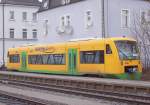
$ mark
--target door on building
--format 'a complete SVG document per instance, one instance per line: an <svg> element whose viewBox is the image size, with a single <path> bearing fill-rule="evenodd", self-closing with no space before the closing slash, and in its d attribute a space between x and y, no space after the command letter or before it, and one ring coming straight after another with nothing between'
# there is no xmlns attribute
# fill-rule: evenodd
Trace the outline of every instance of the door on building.
<svg viewBox="0 0 150 105"><path fill-rule="evenodd" d="M77 71L77 49L69 49L68 52L68 60L69 66L68 64L69 68L68 66L69 74L74 75L76 75Z"/></svg>
<svg viewBox="0 0 150 105"><path fill-rule="evenodd" d="M21 54L22 64L21 70L22 68L22 70L26 70L27 66L27 60L26 56L27 56L26 52L22 52Z"/></svg>

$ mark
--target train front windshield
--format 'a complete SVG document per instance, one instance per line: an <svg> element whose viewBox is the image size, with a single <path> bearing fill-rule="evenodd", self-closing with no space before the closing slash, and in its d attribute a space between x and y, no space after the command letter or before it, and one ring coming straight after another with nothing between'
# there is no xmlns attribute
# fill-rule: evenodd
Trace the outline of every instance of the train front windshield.
<svg viewBox="0 0 150 105"><path fill-rule="evenodd" d="M121 60L138 60L139 58L139 51L137 45L138 44L134 41L116 41L115 43L118 50L119 54Z"/></svg>

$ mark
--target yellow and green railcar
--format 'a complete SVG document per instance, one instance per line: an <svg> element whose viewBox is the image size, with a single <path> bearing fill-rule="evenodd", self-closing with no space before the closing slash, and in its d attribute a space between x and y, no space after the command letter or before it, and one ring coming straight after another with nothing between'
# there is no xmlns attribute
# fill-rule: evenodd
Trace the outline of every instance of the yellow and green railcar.
<svg viewBox="0 0 150 105"><path fill-rule="evenodd" d="M137 45L135 40L128 38L107 38L105 39L93 39L83 40L73 41L65 43L54 44L40 45L22 47L14 48L10 48L8 52L8 59L7 66L8 70L16 70L26 72L32 72L45 73L56 74L77 75L83 75L88 74L101 75L105 77L110 77L124 79L140 79L142 74L142 69L138 50Z"/></svg>

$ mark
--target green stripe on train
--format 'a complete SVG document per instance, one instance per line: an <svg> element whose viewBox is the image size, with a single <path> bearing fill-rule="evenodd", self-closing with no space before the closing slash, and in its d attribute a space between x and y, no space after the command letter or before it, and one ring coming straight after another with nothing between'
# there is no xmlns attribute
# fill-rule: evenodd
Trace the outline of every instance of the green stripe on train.
<svg viewBox="0 0 150 105"><path fill-rule="evenodd" d="M130 73L116 74L106 74L106 77L115 78L122 79L125 80L123 79L134 80L140 80L142 76L142 73L141 72L138 72L134 73Z"/></svg>
<svg viewBox="0 0 150 105"><path fill-rule="evenodd" d="M29 68L27 68L27 54L26 52L22 52L21 55L22 60L21 69L20 67L19 71L26 72L33 72L42 73L57 74L72 75L83 75L79 73L78 74L77 65L77 58L78 54L77 53L77 49L69 49L68 54L69 59L69 63L67 72L63 72L60 70L33 70ZM126 73L120 74L104 74L106 78L107 77L113 78L126 79L132 79L130 80L134 79L139 80L141 78L142 74L141 72L137 72L137 73L130 74Z"/></svg>
<svg viewBox="0 0 150 105"><path fill-rule="evenodd" d="M105 74L104 73L104 77L115 78L121 79L125 80L123 79L134 80L140 80L142 75L142 73L141 72L137 72L133 74L124 73L122 74ZM20 69L19 71L25 72L42 73L52 74L67 75L83 75L83 73L81 74L77 72L73 74L69 72L71 71L69 70L65 71L67 72L63 72L60 70L55 71L57 70L39 70L25 69L27 70L23 69L25 70ZM99 74L102 75L103 75L103 74Z"/></svg>

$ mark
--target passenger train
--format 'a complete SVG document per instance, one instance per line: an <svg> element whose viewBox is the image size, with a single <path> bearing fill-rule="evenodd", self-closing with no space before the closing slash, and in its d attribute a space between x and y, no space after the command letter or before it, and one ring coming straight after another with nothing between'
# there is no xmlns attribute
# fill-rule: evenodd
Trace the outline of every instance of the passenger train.
<svg viewBox="0 0 150 105"><path fill-rule="evenodd" d="M128 79L132 79L137 80L141 78L142 72L141 62L140 60L139 51L135 40L130 38L113 38L99 39L97 38L95 39L74 40L64 43L51 44L43 45L35 45L25 46L14 48L10 48L8 52L7 69L12 71L15 70L25 72L32 72L45 73L54 74L75 75L96 75L105 77L109 78Z"/></svg>

